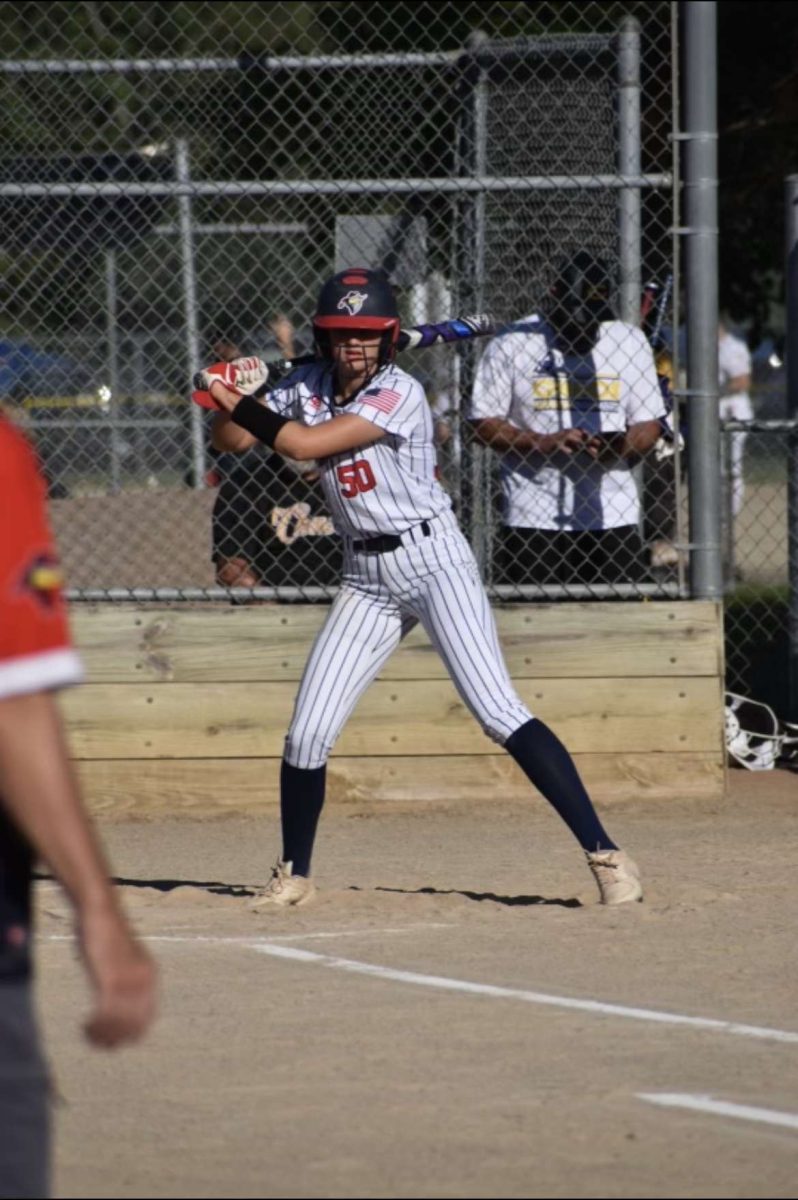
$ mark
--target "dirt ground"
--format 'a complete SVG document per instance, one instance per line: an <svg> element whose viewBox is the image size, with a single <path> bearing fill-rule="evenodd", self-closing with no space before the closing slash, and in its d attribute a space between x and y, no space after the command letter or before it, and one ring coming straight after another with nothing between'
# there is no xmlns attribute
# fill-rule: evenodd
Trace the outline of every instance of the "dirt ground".
<svg viewBox="0 0 798 1200"><path fill-rule="evenodd" d="M795 920L798 897L798 774L735 772L723 804L617 805L603 811L609 829L640 861L647 887L645 903L616 910L598 907L593 883L568 832L542 802L510 807L493 797L480 807L332 805L323 817L316 859L320 898L313 907L267 917L247 911L247 894L265 878L278 845L277 816L105 824L101 830L129 911L159 960L162 976L162 1017L146 1044L112 1055L89 1050L79 1036L88 996L74 953L65 903L56 886L44 880L38 889L40 1003L57 1089L57 1194L62 1197L790 1197L798 1196L798 1033ZM709 1111L707 1099L769 1112L771 1117Z"/></svg>

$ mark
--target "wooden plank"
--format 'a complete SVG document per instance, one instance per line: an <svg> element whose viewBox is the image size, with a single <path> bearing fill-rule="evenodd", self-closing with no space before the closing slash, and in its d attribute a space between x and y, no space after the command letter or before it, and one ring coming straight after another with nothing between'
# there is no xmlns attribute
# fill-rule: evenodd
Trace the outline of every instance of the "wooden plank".
<svg viewBox="0 0 798 1200"><path fill-rule="evenodd" d="M88 684L66 693L63 700L74 758L198 758L280 756L295 697L295 683L248 683L174 684L165 689L151 684ZM722 715L720 680L700 677L693 679L639 679L575 681L571 679L518 680L518 692L532 711L553 726L572 752L675 751L720 751ZM408 755L491 754L493 743L481 734L449 681L399 681L376 681L361 700L336 749L342 755Z"/></svg>
<svg viewBox="0 0 798 1200"><path fill-rule="evenodd" d="M174 682L297 681L300 677L311 643L328 609L320 605L271 605L247 608L214 606L192 610L106 605L93 609L73 607L73 627L92 682ZM508 667L513 678L587 678L720 675L722 632L720 606L710 602L686 602L529 604L495 606L494 611ZM422 630L415 630L383 669L382 679L444 679L446 670Z"/></svg>
<svg viewBox="0 0 798 1200"><path fill-rule="evenodd" d="M278 824L279 758L260 759L114 760L80 762L78 768L84 795L94 814L113 819L170 817L213 818L227 815L269 813ZM421 757L404 759L339 757L331 760L328 770L328 804L444 804L483 803L487 810L493 800L543 803L507 753L481 756ZM575 762L593 798L602 805L635 800L650 802L720 799L723 794L723 764L717 755L700 753L644 754L576 754Z"/></svg>

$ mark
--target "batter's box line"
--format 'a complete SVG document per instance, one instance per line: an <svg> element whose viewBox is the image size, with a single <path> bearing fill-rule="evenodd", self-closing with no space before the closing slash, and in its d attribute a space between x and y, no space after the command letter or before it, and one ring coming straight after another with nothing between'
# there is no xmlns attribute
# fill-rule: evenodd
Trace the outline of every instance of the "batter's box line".
<svg viewBox="0 0 798 1200"><path fill-rule="evenodd" d="M500 999L511 999L533 1004L601 1015L727 1034L734 1036L798 1045L798 1032L688 1015L536 992L407 971L318 953L293 947L275 944L276 938L271 941L251 945L252 950L274 957L416 986Z"/></svg>
<svg viewBox="0 0 798 1200"><path fill-rule="evenodd" d="M137 934L140 941L190 944L194 943L211 944L226 944L256 948L274 943L362 936L379 936L412 933L422 930L456 928L456 923L417 923L397 928L371 928L276 935L269 935L268 939L260 935L236 935L172 934L168 933L154 934ZM54 942L73 942L77 939L72 935L50 935L40 935L40 940Z"/></svg>
<svg viewBox="0 0 798 1200"><path fill-rule="evenodd" d="M796 1130L798 1130L798 1114L785 1112L757 1106L739 1104L718 1099L708 1094L674 1093L636 1093L637 1098L660 1107L682 1109L699 1113L731 1118Z"/></svg>
<svg viewBox="0 0 798 1200"><path fill-rule="evenodd" d="M497 999L510 999L538 1005L730 1035L785 1044L798 1045L798 1032L716 1019L628 1006L588 999L581 999L419 973L324 954L278 943L305 939L413 932L419 929L452 928L451 924L432 923L391 929L344 930L277 936L266 939L256 936L190 935L143 935L142 941L238 945L269 956L400 983ZM66 943L76 941L72 935L44 935L43 940Z"/></svg>

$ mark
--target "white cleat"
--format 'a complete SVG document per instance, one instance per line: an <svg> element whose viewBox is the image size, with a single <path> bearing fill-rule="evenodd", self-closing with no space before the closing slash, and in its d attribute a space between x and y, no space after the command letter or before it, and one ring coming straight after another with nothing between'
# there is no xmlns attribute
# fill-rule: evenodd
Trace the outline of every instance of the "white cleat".
<svg viewBox="0 0 798 1200"><path fill-rule="evenodd" d="M613 906L635 901L642 901L643 895L639 869L630 857L622 850L608 850L610 851L586 852L587 861L598 886L602 905Z"/></svg>
<svg viewBox="0 0 798 1200"><path fill-rule="evenodd" d="M280 908L299 907L311 901L317 893L311 878L292 874L292 863L278 860L272 872L272 877L266 886L249 905L250 911L261 911Z"/></svg>

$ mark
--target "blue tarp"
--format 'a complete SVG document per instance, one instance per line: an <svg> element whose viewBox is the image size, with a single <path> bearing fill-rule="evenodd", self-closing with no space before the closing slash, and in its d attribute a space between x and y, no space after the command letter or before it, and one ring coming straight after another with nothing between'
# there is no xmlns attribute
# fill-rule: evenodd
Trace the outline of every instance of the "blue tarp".
<svg viewBox="0 0 798 1200"><path fill-rule="evenodd" d="M74 395L90 389L92 385L91 375L85 365L65 355L43 351L24 342L0 339L0 399L21 400L29 396L45 398L49 397Z"/></svg>

